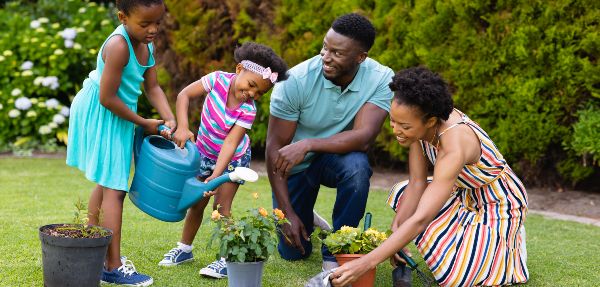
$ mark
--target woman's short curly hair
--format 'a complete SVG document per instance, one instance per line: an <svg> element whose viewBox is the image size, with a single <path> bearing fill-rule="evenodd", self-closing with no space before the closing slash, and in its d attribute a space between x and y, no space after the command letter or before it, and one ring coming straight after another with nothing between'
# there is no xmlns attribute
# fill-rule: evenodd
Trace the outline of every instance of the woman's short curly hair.
<svg viewBox="0 0 600 287"><path fill-rule="evenodd" d="M285 61L275 53L273 49L264 45L252 42L246 42L234 50L234 58L237 63L239 63L244 60L249 60L264 67L269 67L272 72L278 72L277 82L278 82L288 79L287 70L288 72L288 67Z"/></svg>
<svg viewBox="0 0 600 287"><path fill-rule="evenodd" d="M131 11L133 11L134 8L138 6L144 6L149 7L155 5L164 5L164 4L163 0L116 0L116 5L117 9L121 11L127 15L129 15Z"/></svg>
<svg viewBox="0 0 600 287"><path fill-rule="evenodd" d="M414 67L398 71L394 76L389 86L394 93L394 99L397 103L419 108L423 112L425 120L431 117L437 117L443 120L447 120L450 114L453 110L453 101L446 82L437 74L424 67Z"/></svg>

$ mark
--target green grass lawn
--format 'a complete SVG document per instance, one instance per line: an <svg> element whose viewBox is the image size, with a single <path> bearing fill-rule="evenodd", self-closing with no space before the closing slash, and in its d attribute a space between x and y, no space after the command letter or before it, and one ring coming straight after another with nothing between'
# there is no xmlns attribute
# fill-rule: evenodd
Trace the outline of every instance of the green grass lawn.
<svg viewBox="0 0 600 287"><path fill-rule="evenodd" d="M86 201L94 184L86 180L80 171L66 166L63 159L0 158L0 255L0 286L41 286L43 281L40 245L37 228L45 224L70 222L74 211L73 204L80 197ZM598 286L600 282L600 228L571 222L551 220L531 215L527 221L528 265L531 276L527 286ZM215 258L216 248L207 248L206 243L213 225L209 222L202 226L195 241L195 261L178 267L164 268L157 266L162 257L179 239L183 223L169 223L158 221L139 210L126 198L124 214L122 253L132 259L137 269L154 277L155 286L227 286L227 280L212 280L198 276L198 270ZM297 262L289 262L281 259L277 254L271 257L265 267L263 286L303 286L308 279L320 271L321 265L319 249L315 248L309 259ZM234 214L253 206L251 192L258 192L260 197L256 204L266 207L271 207L271 193L266 177L255 183L250 183L240 189L234 203ZM370 195L367 210L373 213L373 226L381 230L387 230L394 213L384 204L386 192L375 190ZM330 214L335 196L335 190L322 188L316 208L322 215ZM391 267L386 263L378 265L376 286L391 286ZM421 257L416 255L418 264L423 265ZM210 216L207 209L205 219ZM420 286L416 280L414 286ZM413 254L417 254L412 246Z"/></svg>

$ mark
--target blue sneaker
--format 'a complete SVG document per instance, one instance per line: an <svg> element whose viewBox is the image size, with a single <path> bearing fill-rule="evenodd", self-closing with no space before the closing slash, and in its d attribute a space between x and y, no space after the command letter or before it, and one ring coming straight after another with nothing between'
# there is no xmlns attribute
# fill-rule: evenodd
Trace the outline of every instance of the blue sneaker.
<svg viewBox="0 0 600 287"><path fill-rule="evenodd" d="M147 275L141 274L137 272L133 264L130 260L125 259L123 265L111 271L103 270L102 276L101 283L107 283L120 285L127 286L144 287L149 286L153 284L153 278Z"/></svg>
<svg viewBox="0 0 600 287"><path fill-rule="evenodd" d="M227 277L227 267L226 262L224 258L219 259L221 260L217 260L209 264L207 267L203 268L199 271L200 275L202 275L218 279L225 278Z"/></svg>
<svg viewBox="0 0 600 287"><path fill-rule="evenodd" d="M191 250L190 252L186 252L182 249L180 247L178 243L178 246L170 250L168 253L164 254L164 256L163 260L158 263L159 266L174 266L187 262L191 261L194 259Z"/></svg>

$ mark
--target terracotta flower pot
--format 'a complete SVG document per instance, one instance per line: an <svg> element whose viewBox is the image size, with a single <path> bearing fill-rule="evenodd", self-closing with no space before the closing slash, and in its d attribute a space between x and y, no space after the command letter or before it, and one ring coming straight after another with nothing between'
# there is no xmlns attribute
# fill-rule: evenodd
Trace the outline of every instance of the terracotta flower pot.
<svg viewBox="0 0 600 287"><path fill-rule="evenodd" d="M358 280L351 284L354 287L373 287L375 282L376 268L373 268L361 276ZM361 257L365 254L337 254L333 256L335 256L337 261L340 266L348 262Z"/></svg>

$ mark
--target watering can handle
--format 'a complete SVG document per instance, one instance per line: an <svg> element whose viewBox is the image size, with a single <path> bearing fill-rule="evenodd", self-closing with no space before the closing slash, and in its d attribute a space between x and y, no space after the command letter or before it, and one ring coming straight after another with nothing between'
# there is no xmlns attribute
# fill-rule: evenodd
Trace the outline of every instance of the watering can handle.
<svg viewBox="0 0 600 287"><path fill-rule="evenodd" d="M195 144L190 140L188 139L185 146L188 150L192 150L195 148ZM158 126L158 131L159 135L163 130L169 130L171 129L167 126L163 124L162 124ZM169 140L173 141L173 135L171 134L169 138Z"/></svg>

